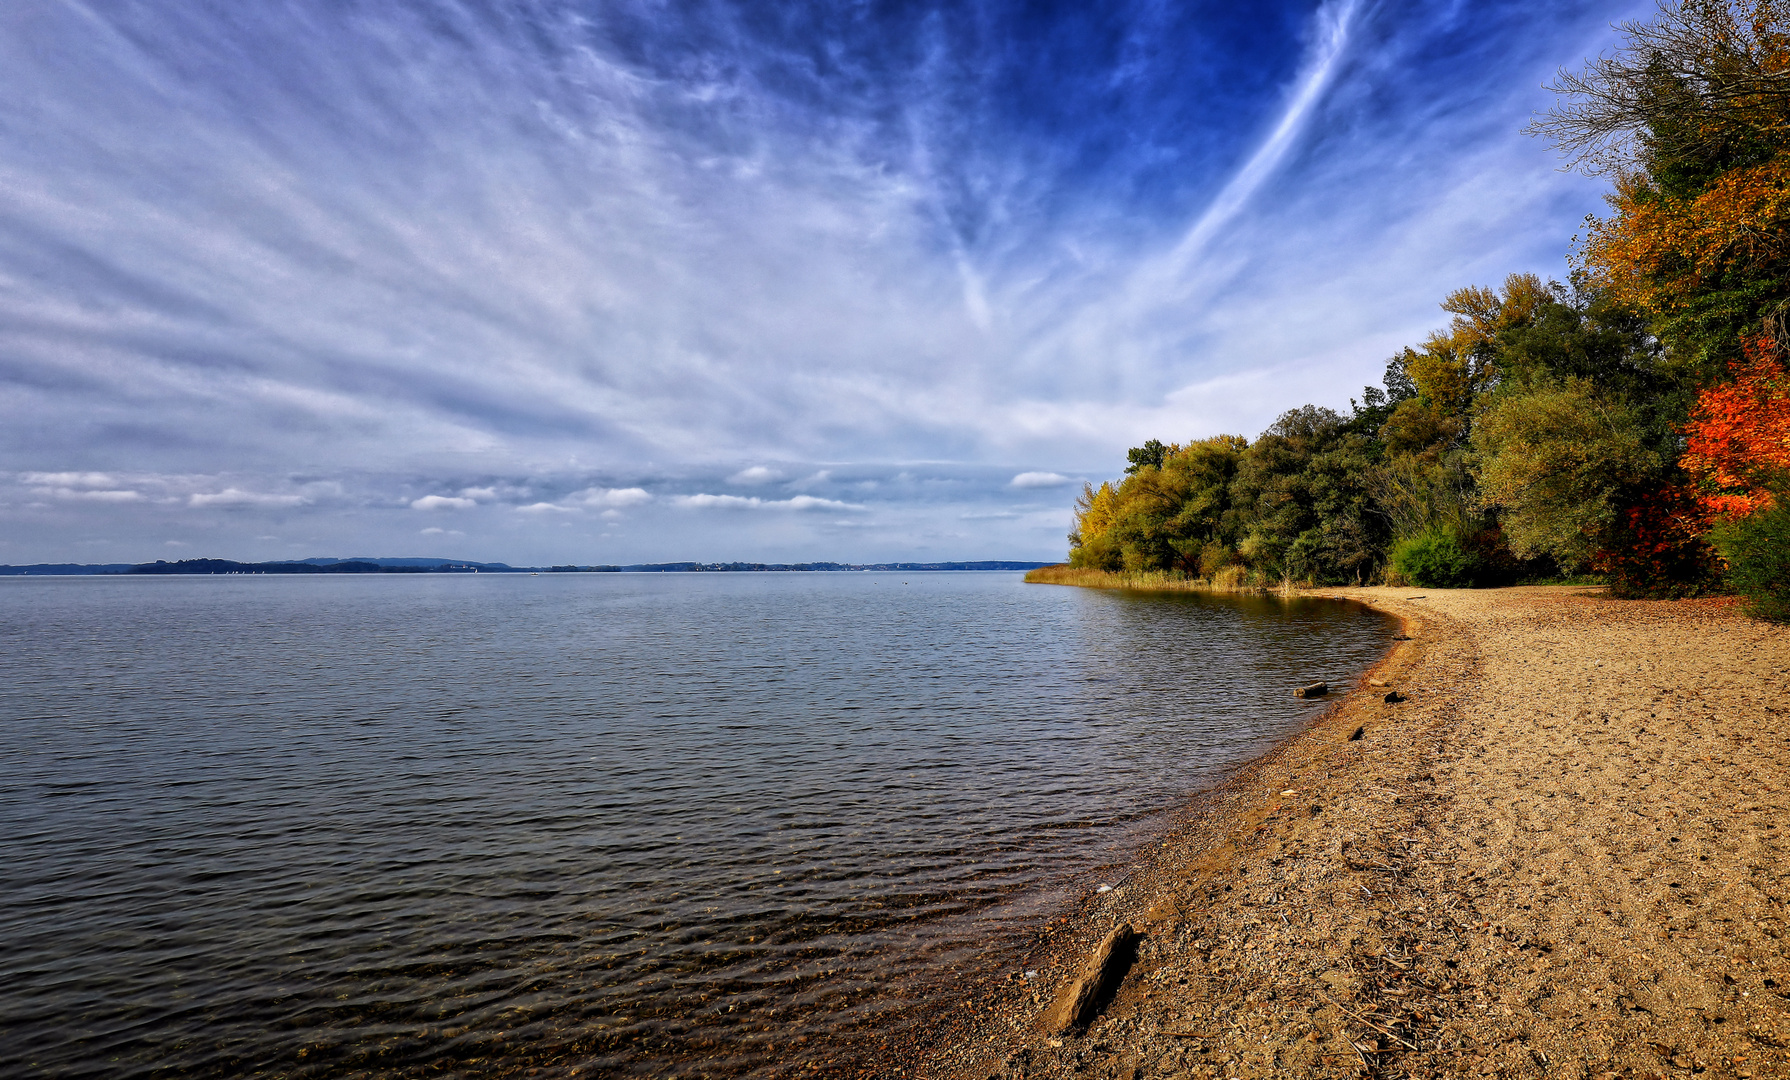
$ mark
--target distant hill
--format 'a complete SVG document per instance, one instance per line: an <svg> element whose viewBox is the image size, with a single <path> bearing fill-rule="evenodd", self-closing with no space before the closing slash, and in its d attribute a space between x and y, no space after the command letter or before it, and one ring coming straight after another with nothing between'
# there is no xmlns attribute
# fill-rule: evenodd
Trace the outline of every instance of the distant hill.
<svg viewBox="0 0 1790 1080"><path fill-rule="evenodd" d="M486 563L438 558L406 557L352 557L347 559L316 557L293 561L313 565L324 566L352 562L368 563L383 567L434 569L449 568L456 570L474 568L484 571L500 572L524 570L537 570L540 568L518 568L502 563Z"/></svg>
<svg viewBox="0 0 1790 1080"><path fill-rule="evenodd" d="M123 573L131 569L132 564L90 564L42 563L27 565L0 565L0 575L77 575L116 574Z"/></svg>
<svg viewBox="0 0 1790 1080"><path fill-rule="evenodd" d="M249 563L207 558L137 564L40 564L0 567L0 576L136 574L159 575L275 574L282 575L397 573L559 573L832 572L855 572L1023 571L1051 564L1040 562L1005 561L851 564L828 562L787 564L686 562L616 565L560 565L545 567L517 567L506 564L411 557L391 557L343 559L317 557L300 560Z"/></svg>
<svg viewBox="0 0 1790 1080"><path fill-rule="evenodd" d="M433 572L425 568L403 567L386 567L367 561L337 561L320 564L304 562L245 563L219 559L191 559L171 563L163 561L132 566L125 573L132 574L186 575L197 574L310 574L389 573L418 573Z"/></svg>

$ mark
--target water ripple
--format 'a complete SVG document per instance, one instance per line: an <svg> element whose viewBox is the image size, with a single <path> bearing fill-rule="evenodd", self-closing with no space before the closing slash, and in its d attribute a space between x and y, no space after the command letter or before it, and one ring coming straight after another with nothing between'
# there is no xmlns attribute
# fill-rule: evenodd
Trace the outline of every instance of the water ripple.
<svg viewBox="0 0 1790 1080"><path fill-rule="evenodd" d="M9 865L0 885L0 1073L49 1077L547 1075L793 1075L882 1046L923 1017L941 970L986 948L989 919L1016 934L1046 915L1069 876L1126 855L1177 801L1296 728L1319 706L1291 699L1288 687L1321 678L1345 682L1383 650L1392 628L1363 608L1327 602L1115 594L1032 586L994 575L759 574L497 577L0 579L0 818Z"/></svg>

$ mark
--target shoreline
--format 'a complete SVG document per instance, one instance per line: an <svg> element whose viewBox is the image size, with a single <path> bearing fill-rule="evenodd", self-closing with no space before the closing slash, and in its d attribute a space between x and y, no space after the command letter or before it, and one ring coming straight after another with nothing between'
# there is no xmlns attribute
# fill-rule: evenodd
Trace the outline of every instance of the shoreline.
<svg viewBox="0 0 1790 1080"><path fill-rule="evenodd" d="M1313 589L1301 595L1357 600L1404 621L1407 637L1308 727L1183 808L1112 892L1090 895L1030 947L1023 971L979 972L962 1008L914 1049L913 1073L942 1080L1039 1077L1682 1076L1790 1076L1789 864L1776 837L1790 789L1789 631L1740 616L1733 601L1611 601L1584 587L1521 587L1501 590ZM1144 934L1135 962L1100 1015L1084 1033L1048 1031L1040 1021L1095 943L1122 921ZM1368 678L1389 682L1409 699L1388 705Z"/></svg>
<svg viewBox="0 0 1790 1080"><path fill-rule="evenodd" d="M1288 584L1280 587L1240 583L1234 578L1229 582L1212 579L1177 576L1161 571L1117 572L1055 564L1026 571L1025 583L1104 589L1167 592L1207 592L1225 594L1271 595L1295 595L1316 594L1323 591Z"/></svg>

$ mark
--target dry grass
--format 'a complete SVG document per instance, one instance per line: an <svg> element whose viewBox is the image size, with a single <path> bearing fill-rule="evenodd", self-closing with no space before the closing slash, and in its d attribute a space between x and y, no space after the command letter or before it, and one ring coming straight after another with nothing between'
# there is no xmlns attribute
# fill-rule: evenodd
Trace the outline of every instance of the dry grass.
<svg viewBox="0 0 1790 1080"><path fill-rule="evenodd" d="M1026 582L1096 588L1153 591L1185 591L1262 593L1294 591L1298 586L1270 587L1251 583L1244 568L1236 566L1226 567L1210 578L1188 577L1161 571L1129 572L1113 572L1059 564L1030 571L1025 576Z"/></svg>

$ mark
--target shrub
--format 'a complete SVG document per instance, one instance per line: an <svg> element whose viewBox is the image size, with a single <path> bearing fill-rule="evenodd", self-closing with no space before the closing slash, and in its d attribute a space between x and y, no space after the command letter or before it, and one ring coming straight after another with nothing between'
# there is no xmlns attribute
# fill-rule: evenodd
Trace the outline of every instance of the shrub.
<svg viewBox="0 0 1790 1080"><path fill-rule="evenodd" d="M1478 568L1478 561L1452 532L1437 529L1399 542L1393 549L1391 563L1396 575L1415 586L1429 588L1464 587L1473 584Z"/></svg>
<svg viewBox="0 0 1790 1080"><path fill-rule="evenodd" d="M1781 497L1771 505L1736 520L1718 524L1710 533L1716 548L1728 566L1728 580L1735 590L1747 598L1749 613L1757 617L1782 622L1790 622L1790 503Z"/></svg>
<svg viewBox="0 0 1790 1080"><path fill-rule="evenodd" d="M1238 561L1236 554L1221 542L1215 540L1204 544L1199 555L1199 576L1209 579L1215 579L1220 572Z"/></svg>
<svg viewBox="0 0 1790 1080"><path fill-rule="evenodd" d="M1544 556L1522 560L1512 551L1499 525L1493 524L1464 533L1461 537L1461 544L1474 563L1473 584L1480 587L1506 586L1528 579L1548 579L1558 576L1552 560Z"/></svg>
<svg viewBox="0 0 1790 1080"><path fill-rule="evenodd" d="M1661 488L1621 510L1612 526L1600 535L1600 546L1591 559L1592 569L1605 577L1611 596L1624 599L1666 599L1701 595L1720 585L1715 553L1707 541L1708 518L1694 494L1678 488Z"/></svg>

